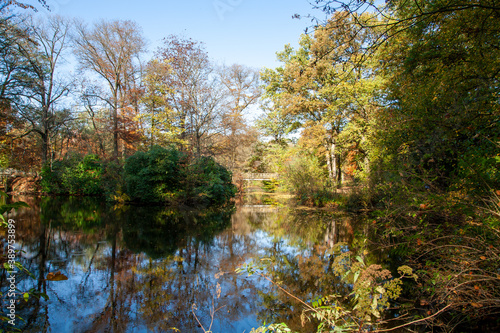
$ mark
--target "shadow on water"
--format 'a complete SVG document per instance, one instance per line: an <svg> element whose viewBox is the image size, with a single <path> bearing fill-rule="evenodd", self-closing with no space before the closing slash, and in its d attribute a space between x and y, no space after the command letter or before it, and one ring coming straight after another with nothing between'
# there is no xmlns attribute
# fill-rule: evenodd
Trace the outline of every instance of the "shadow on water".
<svg viewBox="0 0 500 333"><path fill-rule="evenodd" d="M283 282L292 293L305 300L329 293L348 292L348 287L332 275L327 249L340 242L351 242L355 235L348 219L341 220L327 212L299 211L260 205L251 205L203 210L180 210L161 207L109 206L97 198L57 198L15 198L29 202L31 208L12 213L9 217L15 219L17 224L16 234L17 246L25 251L18 260L34 274L34 280L24 276L18 276L17 284L18 290L28 290L32 288L49 296L49 300L31 298L28 302L20 301L16 312L25 322L17 321L24 332L168 332L178 329L182 332L202 332L210 328L213 332L247 332L265 322L287 322L293 330L309 332L313 327L300 325L300 306L258 277L234 274L235 269L255 259L272 256L278 265L267 272L270 277ZM48 272L59 271L69 278L64 281L45 281ZM7 287L4 270L1 282L4 295Z"/></svg>

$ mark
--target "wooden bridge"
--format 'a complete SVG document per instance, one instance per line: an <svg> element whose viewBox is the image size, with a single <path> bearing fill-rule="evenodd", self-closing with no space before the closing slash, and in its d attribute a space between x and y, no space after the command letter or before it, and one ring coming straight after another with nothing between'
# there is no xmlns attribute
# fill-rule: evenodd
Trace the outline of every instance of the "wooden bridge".
<svg viewBox="0 0 500 333"><path fill-rule="evenodd" d="M241 180L250 181L268 181L280 178L278 173L244 173L242 174L241 175ZM237 179L240 177L236 177Z"/></svg>

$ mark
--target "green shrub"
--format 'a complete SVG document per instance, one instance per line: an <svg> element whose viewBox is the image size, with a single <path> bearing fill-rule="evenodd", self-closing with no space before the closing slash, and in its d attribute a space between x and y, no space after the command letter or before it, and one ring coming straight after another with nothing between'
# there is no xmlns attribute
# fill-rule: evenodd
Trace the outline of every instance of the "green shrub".
<svg viewBox="0 0 500 333"><path fill-rule="evenodd" d="M73 166L66 169L62 175L63 187L71 194L98 195L103 192L100 186L101 166L99 156L90 154L84 157L82 161Z"/></svg>
<svg viewBox="0 0 500 333"><path fill-rule="evenodd" d="M113 198L123 192L123 163L113 160L102 164L101 183L101 187L103 190L103 192L108 200L113 200Z"/></svg>
<svg viewBox="0 0 500 333"><path fill-rule="evenodd" d="M59 194L64 192L63 189L61 177L62 169L61 162L56 160L53 164L52 171L48 164L44 165L41 170L41 187L43 192L54 194Z"/></svg>
<svg viewBox="0 0 500 333"><path fill-rule="evenodd" d="M291 192L295 194L299 202L313 206L323 206L328 202L334 199L334 194L331 189L328 178L324 172L317 157L303 153L298 153L295 157L285 164L284 170L285 174L284 176L285 184Z"/></svg>
<svg viewBox="0 0 500 333"><path fill-rule="evenodd" d="M191 200L205 202L211 204L222 204L230 200L236 193L236 186L232 184L232 177L230 172L225 168L219 164L211 157L200 157L190 164L188 168L186 183L188 187L188 194Z"/></svg>
<svg viewBox="0 0 500 333"><path fill-rule="evenodd" d="M132 201L145 202L157 202L168 201L172 199L176 199L183 178L181 164L184 164L186 156L177 150L173 149L166 149L158 146L154 146L147 152L137 152L126 160L124 171L124 180L126 193Z"/></svg>
<svg viewBox="0 0 500 333"><path fill-rule="evenodd" d="M123 166L117 161L101 162L97 155L88 155L83 157L79 155L72 155L63 160L53 162L52 169L47 165L42 168L42 187L45 192L56 194L106 195L109 200L128 202L155 203L176 202L183 201L193 203L202 203L219 205L227 202L236 194L236 188L232 183L231 173L210 157L202 157L195 160L190 164L187 155L173 148L166 148L155 146L146 152L137 152L126 160Z"/></svg>
<svg viewBox="0 0 500 333"><path fill-rule="evenodd" d="M42 169L41 174L42 178L41 185L44 192L55 194L66 194L99 195L103 193L100 182L102 170L100 158L96 155L91 154L84 157L77 155L73 155L63 160L52 162L52 171L49 165L45 165Z"/></svg>

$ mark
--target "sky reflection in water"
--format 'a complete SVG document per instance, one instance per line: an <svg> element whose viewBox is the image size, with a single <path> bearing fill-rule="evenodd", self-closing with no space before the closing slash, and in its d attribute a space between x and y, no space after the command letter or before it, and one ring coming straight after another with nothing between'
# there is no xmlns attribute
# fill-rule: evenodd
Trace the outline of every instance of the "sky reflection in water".
<svg viewBox="0 0 500 333"><path fill-rule="evenodd" d="M44 198L30 201L31 208L10 215L18 221L17 242L25 251L23 263L36 276L36 280L25 279L17 285L20 290L34 288L47 294L50 301L31 299L29 305L18 312L27 322L24 332L169 332L176 328L183 332L203 332L196 317L206 330L210 329L214 332L250 332L251 328L272 320L288 321L292 327L301 310L269 286L268 282L258 276L236 275L235 269L245 263L264 257L275 257L290 268L272 269L271 275L282 280L284 271L290 278L291 290L302 278L299 266L294 262L296 258L318 256L316 247L334 243L347 235L331 234L335 222L329 215L308 213L298 214L286 209L243 207L220 210L183 211L154 207L107 207L98 200L90 198ZM55 282L43 280L47 273L60 270L69 280ZM312 296L309 289L303 296ZM305 286L296 286L300 291ZM297 330L308 330L297 326Z"/></svg>

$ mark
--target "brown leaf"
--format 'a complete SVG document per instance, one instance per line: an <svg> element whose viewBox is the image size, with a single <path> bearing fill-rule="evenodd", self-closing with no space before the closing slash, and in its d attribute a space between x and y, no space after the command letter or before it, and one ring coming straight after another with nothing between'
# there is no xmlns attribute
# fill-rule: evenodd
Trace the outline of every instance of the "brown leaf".
<svg viewBox="0 0 500 333"><path fill-rule="evenodd" d="M469 303L474 307L477 308L481 308L483 305L482 304L471 302L473 303Z"/></svg>
<svg viewBox="0 0 500 333"><path fill-rule="evenodd" d="M59 281L68 280L68 277L67 277L59 271L58 271L54 273L51 272L47 274L46 279L46 280L51 281Z"/></svg>
<svg viewBox="0 0 500 333"><path fill-rule="evenodd" d="M422 243L421 239L417 239L417 244L418 246L422 245Z"/></svg>
<svg viewBox="0 0 500 333"><path fill-rule="evenodd" d="M480 256L481 261L482 260L485 260L487 258L484 256Z"/></svg>

